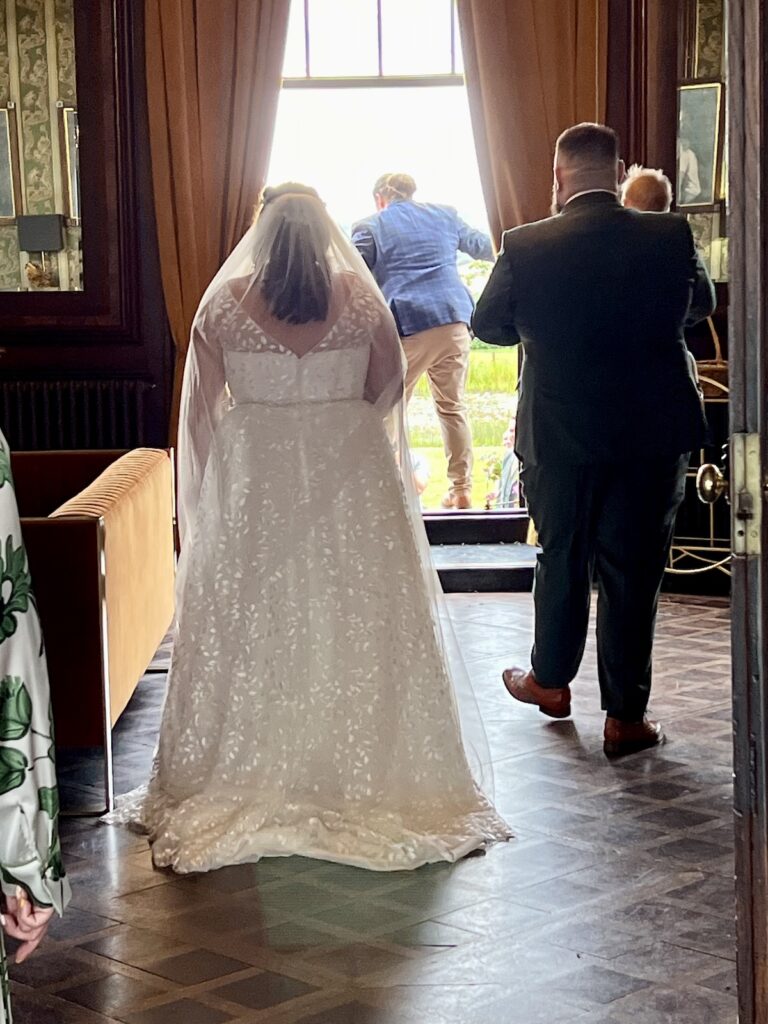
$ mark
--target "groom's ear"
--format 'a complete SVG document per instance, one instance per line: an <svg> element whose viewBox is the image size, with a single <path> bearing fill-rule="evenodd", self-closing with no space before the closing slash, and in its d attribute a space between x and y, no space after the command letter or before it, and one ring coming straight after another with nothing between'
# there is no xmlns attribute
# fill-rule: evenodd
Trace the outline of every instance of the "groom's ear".
<svg viewBox="0 0 768 1024"><path fill-rule="evenodd" d="M617 180L619 184L623 183L627 175L625 162L619 158L617 168Z"/></svg>

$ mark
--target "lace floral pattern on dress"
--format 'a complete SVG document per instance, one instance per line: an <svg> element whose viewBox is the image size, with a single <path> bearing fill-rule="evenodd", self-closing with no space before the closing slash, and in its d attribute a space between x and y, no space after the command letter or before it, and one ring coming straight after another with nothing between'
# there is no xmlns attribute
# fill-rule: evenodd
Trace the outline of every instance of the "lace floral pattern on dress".
<svg viewBox="0 0 768 1024"><path fill-rule="evenodd" d="M150 833L155 862L186 873L271 856L299 854L380 870L397 870L439 860L454 860L489 842L509 837L508 829L476 786L463 747L454 692L439 640L400 475L379 411L363 399L370 346L371 308L354 297L325 341L300 358L275 346L234 312L221 316L222 367L234 404L217 426L180 572L182 608L157 756L148 792L120 812L121 819L138 822Z"/></svg>

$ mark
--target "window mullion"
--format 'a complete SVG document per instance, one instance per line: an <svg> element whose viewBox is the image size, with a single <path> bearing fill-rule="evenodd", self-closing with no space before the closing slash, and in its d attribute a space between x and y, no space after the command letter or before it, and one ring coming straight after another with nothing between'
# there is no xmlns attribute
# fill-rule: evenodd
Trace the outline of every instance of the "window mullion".
<svg viewBox="0 0 768 1024"><path fill-rule="evenodd" d="M449 13L451 21L450 34L450 54L451 58L450 71L452 75L456 73L456 21L455 16L456 10L456 0L451 0L449 7Z"/></svg>
<svg viewBox="0 0 768 1024"><path fill-rule="evenodd" d="M309 0L304 0L304 26L305 48L305 71L307 79L311 77L310 68L310 43L309 20Z"/></svg>
<svg viewBox="0 0 768 1024"><path fill-rule="evenodd" d="M310 0L302 0L303 11L304 47L304 81L308 86L316 82L327 88L334 81L343 86L384 83L389 76L385 75L383 52L383 0L376 0L377 36L377 72L375 76L360 75L329 77L327 73L314 78L312 74L312 46L310 20L310 13L317 14L316 8L310 9ZM457 0L448 0L448 14L451 20L449 37L450 45L450 74L438 73L425 75L399 74L392 76L392 85L403 85L406 80L415 84L462 84L464 75L457 71L457 56L456 49L459 44L459 34L456 20ZM294 77L282 80L291 87L301 87L301 80ZM297 4L299 0L292 0Z"/></svg>
<svg viewBox="0 0 768 1024"><path fill-rule="evenodd" d="M383 23L382 0L377 0L377 27L378 73L380 77L383 77Z"/></svg>

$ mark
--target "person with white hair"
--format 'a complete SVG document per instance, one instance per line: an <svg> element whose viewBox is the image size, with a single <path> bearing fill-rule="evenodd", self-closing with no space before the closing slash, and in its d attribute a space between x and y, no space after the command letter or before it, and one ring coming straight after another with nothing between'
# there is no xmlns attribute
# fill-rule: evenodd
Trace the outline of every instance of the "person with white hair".
<svg viewBox="0 0 768 1024"><path fill-rule="evenodd" d="M621 196L624 207L647 213L669 213L673 200L673 192L671 182L661 169L649 168L634 163L629 169L621 187ZM688 349L688 358L691 375L701 393L697 363L692 353ZM701 254L697 251L697 258L702 267L698 272L700 276L704 269L701 263Z"/></svg>
<svg viewBox="0 0 768 1024"><path fill-rule="evenodd" d="M622 202L625 207L645 212L667 213L671 209L673 194L671 182L667 175L660 169L650 168L634 163L628 170L621 187Z"/></svg>

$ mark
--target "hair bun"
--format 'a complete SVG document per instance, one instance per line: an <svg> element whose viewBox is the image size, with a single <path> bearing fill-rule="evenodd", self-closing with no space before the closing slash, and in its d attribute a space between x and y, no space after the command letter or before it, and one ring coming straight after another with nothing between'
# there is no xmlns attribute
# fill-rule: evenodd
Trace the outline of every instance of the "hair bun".
<svg viewBox="0 0 768 1024"><path fill-rule="evenodd" d="M277 186L265 187L262 194L261 201L263 207L273 201L284 196L294 196L314 198L321 201L318 192L310 186L295 182L286 182Z"/></svg>

